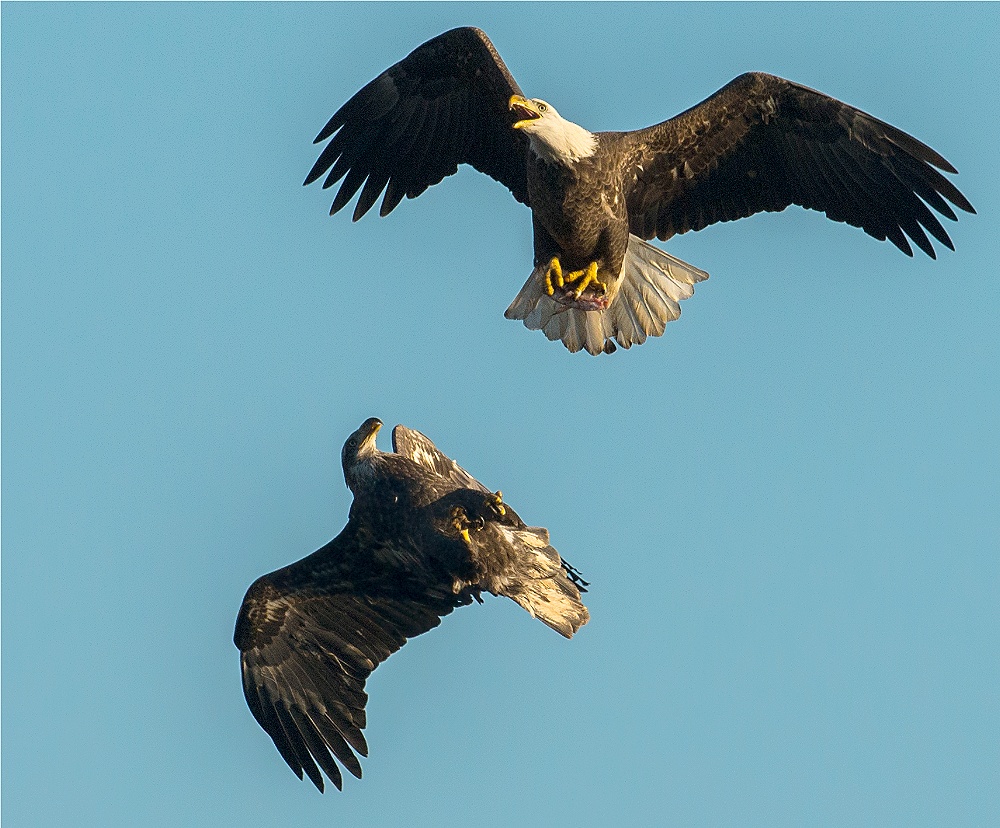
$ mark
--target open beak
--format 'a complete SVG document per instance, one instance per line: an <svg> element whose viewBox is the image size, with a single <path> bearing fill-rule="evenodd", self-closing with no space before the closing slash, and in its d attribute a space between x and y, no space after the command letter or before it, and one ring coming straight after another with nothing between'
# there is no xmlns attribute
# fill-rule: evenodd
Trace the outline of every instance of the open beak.
<svg viewBox="0 0 1000 828"><path fill-rule="evenodd" d="M513 125L513 129L518 129L529 124L542 116L534 102L519 95L512 95L509 101L509 108L515 115L518 119Z"/></svg>

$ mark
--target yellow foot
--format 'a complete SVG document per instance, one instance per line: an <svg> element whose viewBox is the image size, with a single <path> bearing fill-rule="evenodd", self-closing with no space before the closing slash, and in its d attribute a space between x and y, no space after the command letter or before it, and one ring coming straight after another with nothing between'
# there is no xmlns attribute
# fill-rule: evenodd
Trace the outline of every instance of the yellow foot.
<svg viewBox="0 0 1000 828"><path fill-rule="evenodd" d="M470 520L465 510L462 506L456 505L450 511L450 517L452 526L459 534L467 545L471 546L471 542L470 529L479 530L485 527L485 521L480 517L474 521Z"/></svg>
<svg viewBox="0 0 1000 828"><path fill-rule="evenodd" d="M562 269L558 257L554 257L550 260L546 274L545 281L547 295L552 296L556 287L562 288L564 284Z"/></svg>
<svg viewBox="0 0 1000 828"><path fill-rule="evenodd" d="M497 492L487 497L485 502L487 507L495 511L501 517L506 514L506 509L502 501L502 492L498 490Z"/></svg>
<svg viewBox="0 0 1000 828"><path fill-rule="evenodd" d="M455 505L450 511L450 517L452 525L464 540L466 544L471 546L471 541L469 529L472 524L463 507Z"/></svg>
<svg viewBox="0 0 1000 828"><path fill-rule="evenodd" d="M598 279L598 267L597 262L592 261L585 270L574 271L567 274L562 278L566 284L572 284L579 281L573 293L573 298L578 299L588 287L593 286L603 292L606 292L607 288L605 284Z"/></svg>

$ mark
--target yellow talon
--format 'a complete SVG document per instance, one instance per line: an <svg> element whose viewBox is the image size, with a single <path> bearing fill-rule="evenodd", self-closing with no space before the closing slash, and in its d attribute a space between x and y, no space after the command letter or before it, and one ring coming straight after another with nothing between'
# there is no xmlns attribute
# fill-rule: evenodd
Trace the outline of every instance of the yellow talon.
<svg viewBox="0 0 1000 828"><path fill-rule="evenodd" d="M467 545L471 546L471 539L468 527L472 525L464 509L460 506L452 506L450 513L452 525L459 533Z"/></svg>
<svg viewBox="0 0 1000 828"><path fill-rule="evenodd" d="M562 288L564 285L564 280L560 260L556 257L552 257L549 263L545 279L546 291L549 296L552 296L556 287ZM555 286L553 284L553 274L555 277Z"/></svg>
<svg viewBox="0 0 1000 828"><path fill-rule="evenodd" d="M598 277L598 265L596 261L592 261L587 268L566 273L564 274L558 257L553 257L549 263L545 278L545 287L547 295L552 296L557 288L561 289L568 285L578 282L580 283L573 292L573 298L578 299L588 287L593 287L603 292L607 292L607 287Z"/></svg>
<svg viewBox="0 0 1000 828"><path fill-rule="evenodd" d="M497 490L487 502L495 508L499 515L503 517L506 513L506 510L502 502L502 492Z"/></svg>
<svg viewBox="0 0 1000 828"><path fill-rule="evenodd" d="M582 294L589 286L593 285L603 291L607 291L604 283L599 280L597 275L598 271L597 262L591 262L585 270L577 271L570 274L566 277L566 281L571 283L579 280L580 283L575 290L573 294L575 299L579 299Z"/></svg>
<svg viewBox="0 0 1000 828"><path fill-rule="evenodd" d="M453 528L457 531L466 544L471 548L471 540L470 529L477 531L482 530L485 526L485 520L480 516L474 520L470 520L466 511L462 506L456 505L451 508L449 515Z"/></svg>

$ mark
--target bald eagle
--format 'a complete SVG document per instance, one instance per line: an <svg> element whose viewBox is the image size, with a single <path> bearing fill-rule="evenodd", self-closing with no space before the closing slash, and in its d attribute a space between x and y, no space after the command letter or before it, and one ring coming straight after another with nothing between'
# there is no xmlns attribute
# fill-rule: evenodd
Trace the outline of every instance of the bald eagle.
<svg viewBox="0 0 1000 828"><path fill-rule="evenodd" d="M373 670L408 640L435 627L455 608L480 600L482 591L509 597L548 626L570 639L590 618L579 597L587 584L550 544L547 529L527 526L512 508L435 447L425 435L397 424L392 434L393 454L378 451L375 436L383 423L372 417L348 438L341 453L345 479L354 496L347 525L339 535L308 557L255 580L246 594L237 619L234 640L240 651L244 694L251 712L300 780L304 772L321 792L324 787L321 769L339 790L343 781L337 762L360 779L359 755L366 756L366 680Z"/></svg>
<svg viewBox="0 0 1000 828"><path fill-rule="evenodd" d="M950 237L927 205L953 221L957 216L946 201L967 212L976 212L959 190L936 169L957 172L940 154L906 133L851 106L799 84L760 72L744 73L698 105L665 122L637 131L594 133L563 118L549 102L525 97L484 31L466 26L446 32L428 41L362 88L330 118L315 140L329 141L304 182L308 184L326 174L324 189L344 178L329 212L337 213L361 190L352 218L359 220L385 191L379 213L385 217L405 197L414 198L466 162L500 182L533 211L534 270L504 315L563 342L570 351L611 352L662 334L666 323L680 316L680 304L708 274L646 243L710 225L797 204L859 228L913 256L908 238L933 259L936 254L926 232L952 250Z"/></svg>

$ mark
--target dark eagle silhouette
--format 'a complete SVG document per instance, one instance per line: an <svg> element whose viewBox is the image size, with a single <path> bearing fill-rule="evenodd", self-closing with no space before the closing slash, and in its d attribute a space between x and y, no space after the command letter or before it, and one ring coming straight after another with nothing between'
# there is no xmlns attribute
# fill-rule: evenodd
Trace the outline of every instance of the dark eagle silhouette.
<svg viewBox="0 0 1000 828"><path fill-rule="evenodd" d="M300 780L304 773L322 791L322 770L338 789L343 786L339 763L360 779L359 755L366 756L365 681L375 668L411 638L434 628L455 608L479 600L483 591L508 597L568 639L590 618L579 597L586 584L550 545L547 529L526 526L514 510L440 451L423 435L398 424L392 432L394 453L383 453L376 448L376 434L383 423L372 417L348 438L341 453L345 478L354 496L348 523L337 537L304 559L257 579L248 589L238 616L233 640L241 652L243 690L251 712Z"/></svg>
<svg viewBox="0 0 1000 828"><path fill-rule="evenodd" d="M911 241L933 259L936 254L927 234L954 250L948 234L927 205L952 221L957 217L947 202L973 214L973 206L940 171L957 172L940 154L908 134L868 114L805 86L757 71L741 75L701 103L663 123L635 131L593 133L561 117L550 103L525 97L485 33L466 26L432 38L362 88L332 116L315 141L330 140L305 180L306 185L326 174L324 188L344 178L330 210L338 212L361 189L353 217L359 220L384 192L379 215L389 214L404 197L414 198L466 162L500 182L533 211L534 271L505 313L574 351L610 352L662 334L666 323L680 316L680 304L708 274L643 241L654 237L666 241L676 234L796 204L860 228L912 256Z"/></svg>

